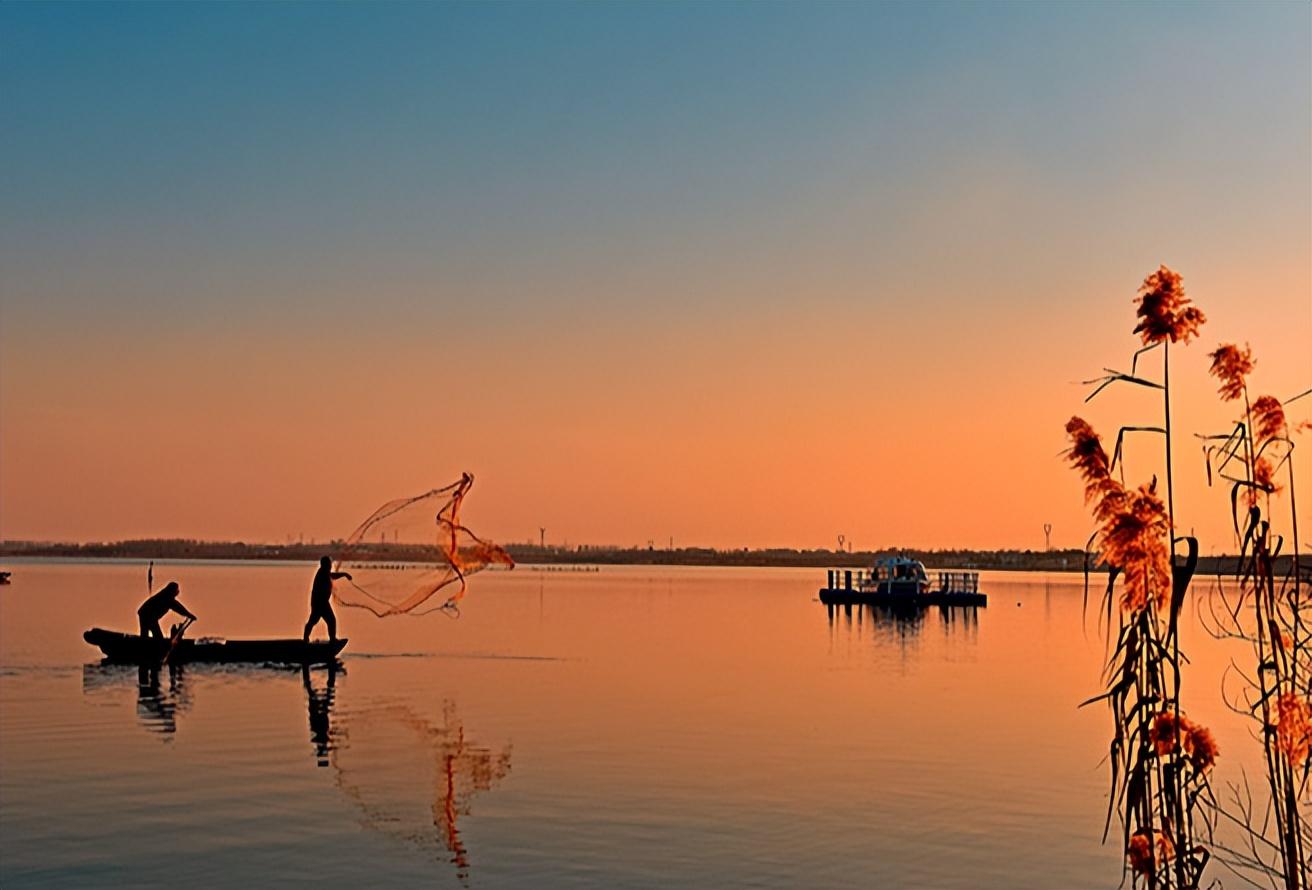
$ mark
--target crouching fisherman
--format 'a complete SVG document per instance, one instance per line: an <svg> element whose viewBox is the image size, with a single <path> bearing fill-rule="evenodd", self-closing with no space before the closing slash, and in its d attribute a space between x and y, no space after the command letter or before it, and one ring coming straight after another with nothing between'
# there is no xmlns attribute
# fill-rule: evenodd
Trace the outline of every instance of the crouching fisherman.
<svg viewBox="0 0 1312 890"><path fill-rule="evenodd" d="M177 582L171 581L157 593L146 600L138 610L141 637L144 639L152 636L161 639L166 639L158 623L169 611L173 611L193 621L198 619L177 600L180 589Z"/></svg>
<svg viewBox="0 0 1312 890"><path fill-rule="evenodd" d="M327 626L330 641L336 641L336 620L331 604L333 581L342 578L353 580L349 572L332 572L332 559L325 555L320 561L320 566L313 580L311 592L311 612L304 629L303 641L308 644L312 628L322 619Z"/></svg>

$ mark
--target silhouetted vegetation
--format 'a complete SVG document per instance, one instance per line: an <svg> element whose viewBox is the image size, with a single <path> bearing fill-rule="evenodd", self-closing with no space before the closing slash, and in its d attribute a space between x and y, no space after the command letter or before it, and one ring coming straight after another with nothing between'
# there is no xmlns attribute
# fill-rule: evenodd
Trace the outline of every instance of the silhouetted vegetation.
<svg viewBox="0 0 1312 890"><path fill-rule="evenodd" d="M651 565L842 568L869 568L878 556L897 553L922 561L930 568L970 568L983 570L1084 572L1087 554L1081 549L1044 550L980 550L959 548L931 549L891 547L879 550L837 551L828 549L750 548L727 549L688 547L674 549L601 545L556 546L519 543L503 547L517 563L547 565ZM112 542L66 543L60 542L0 541L0 557L30 557L108 559L317 561L322 555L340 553L345 543L339 540L311 543L270 544L179 539L143 539ZM420 561L427 558L425 548L396 544L372 544L361 547L354 558L381 561ZM1199 558L1198 574L1233 574L1241 562L1236 555ZM1291 557L1277 557L1277 568L1291 563ZM1106 572L1106 566L1090 565L1089 571Z"/></svg>
<svg viewBox="0 0 1312 890"><path fill-rule="evenodd" d="M1198 547L1195 539L1175 534L1170 396L1170 344L1191 340L1206 319L1185 295L1181 277L1164 265L1145 279L1139 291L1136 332L1145 344L1133 356L1129 373L1107 369L1086 401L1114 383L1130 383L1163 393L1161 425L1121 427L1110 458L1092 426L1073 416L1065 428L1073 443L1068 458L1081 476L1096 525L1089 548L1109 570L1102 607L1110 654L1104 672L1106 691L1084 703L1104 702L1108 707L1113 727L1108 759L1111 784L1104 840L1115 817L1120 823L1125 869L1133 885L1178 890L1198 888L1209 860L1213 805L1209 776L1219 751L1209 730L1187 717L1182 706L1182 670L1187 661L1179 649L1179 613L1197 564ZM1127 432L1160 436L1164 444L1165 498L1159 494L1157 477L1136 486L1125 483L1122 453ZM1141 375L1136 367L1141 355L1159 349L1163 367L1160 381ZM1181 558L1177 558L1177 545L1185 545Z"/></svg>

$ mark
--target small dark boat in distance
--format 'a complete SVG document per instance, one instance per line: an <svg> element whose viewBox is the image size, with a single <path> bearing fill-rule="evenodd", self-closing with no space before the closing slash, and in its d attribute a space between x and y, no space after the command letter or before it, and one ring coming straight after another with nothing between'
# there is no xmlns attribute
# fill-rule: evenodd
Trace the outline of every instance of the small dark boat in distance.
<svg viewBox="0 0 1312 890"><path fill-rule="evenodd" d="M167 654L170 664L260 662L299 664L331 663L349 642L344 638L333 641L314 641L307 643L299 639L229 640L210 638L193 639L180 638L173 642L168 639L144 638L138 635L93 628L83 634L85 642L100 648L108 662L134 664L159 664Z"/></svg>
<svg viewBox="0 0 1312 890"><path fill-rule="evenodd" d="M978 572L938 572L937 586L933 586L922 562L904 557L893 556L877 560L875 566L868 570L832 569L828 571L827 585L819 591L820 601L828 605L863 605L905 607L928 606L987 606L987 596L978 590Z"/></svg>

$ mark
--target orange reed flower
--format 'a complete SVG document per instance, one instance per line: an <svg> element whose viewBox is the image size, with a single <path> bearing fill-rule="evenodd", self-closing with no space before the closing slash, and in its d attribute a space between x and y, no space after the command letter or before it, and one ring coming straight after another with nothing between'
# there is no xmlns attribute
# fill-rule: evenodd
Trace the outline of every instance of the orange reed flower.
<svg viewBox="0 0 1312 890"><path fill-rule="evenodd" d="M1131 869L1138 875L1147 876L1153 873L1159 859L1164 862L1173 858L1175 854L1174 844L1166 834L1155 830L1141 829L1131 836L1127 850L1127 856Z"/></svg>
<svg viewBox="0 0 1312 890"><path fill-rule="evenodd" d="M1173 842L1169 836L1162 832L1156 832L1157 850L1159 857L1164 861L1174 858L1175 854L1175 848Z"/></svg>
<svg viewBox="0 0 1312 890"><path fill-rule="evenodd" d="M1073 416L1066 425L1066 431L1072 440L1072 446L1068 453L1068 458L1087 482L1107 477L1109 473L1109 461L1099 436L1088 422L1077 416Z"/></svg>
<svg viewBox="0 0 1312 890"><path fill-rule="evenodd" d="M1267 440L1277 437L1286 436L1288 432L1285 412L1279 400L1269 395L1263 395L1254 400L1251 406L1255 438L1259 449Z"/></svg>
<svg viewBox="0 0 1312 890"><path fill-rule="evenodd" d="M1181 724L1186 724L1187 720L1177 717L1173 712L1165 711L1156 715L1150 727L1149 740L1159 757L1166 756L1175 751L1180 744L1180 732Z"/></svg>
<svg viewBox="0 0 1312 890"><path fill-rule="evenodd" d="M1205 315L1186 298L1181 275L1162 264L1157 271L1146 277L1139 290L1137 314L1140 320L1133 332L1141 334L1142 340L1146 345L1169 340L1173 342L1182 341L1186 343L1197 334L1200 327L1206 320Z"/></svg>
<svg viewBox="0 0 1312 890"><path fill-rule="evenodd" d="M1211 768L1219 755L1219 748L1210 730L1197 724L1190 723L1186 732L1184 740L1184 749L1195 769L1201 772Z"/></svg>
<svg viewBox="0 0 1312 890"><path fill-rule="evenodd" d="M1164 609L1169 602L1172 583L1171 561L1167 541L1169 522L1163 500L1156 495L1156 479L1125 494L1124 501L1106 521L1099 533L1099 543L1104 560L1110 564L1121 567L1124 574L1123 608L1131 612L1143 609L1151 602Z"/></svg>
<svg viewBox="0 0 1312 890"><path fill-rule="evenodd" d="M1154 864L1153 847L1150 835L1146 832L1136 832L1130 839L1127 849L1127 856L1131 869L1137 874L1146 876L1154 872Z"/></svg>
<svg viewBox="0 0 1312 890"><path fill-rule="evenodd" d="M1168 603L1171 589L1171 563L1167 541L1169 522L1163 501L1157 496L1154 482L1131 491L1110 476L1110 464L1099 437L1090 425L1080 417L1072 417L1065 426L1073 445L1067 453L1068 459L1081 475L1085 483L1085 500L1094 504L1094 517L1101 525L1096 538L1103 562L1121 568L1126 576L1122 605L1127 611L1137 611L1146 607L1150 600L1162 608Z"/></svg>
<svg viewBox="0 0 1312 890"><path fill-rule="evenodd" d="M1309 752L1312 747L1312 709L1307 700L1292 692L1284 692L1277 698L1277 718L1276 733L1277 747L1295 767L1302 767L1309 757Z"/></svg>
<svg viewBox="0 0 1312 890"><path fill-rule="evenodd" d="M1255 365L1250 348L1246 345L1242 351L1234 344L1222 344L1208 356L1212 359L1210 373L1222 382L1218 390L1223 400L1230 401L1238 399L1243 395L1247 375L1251 373Z"/></svg>
<svg viewBox="0 0 1312 890"><path fill-rule="evenodd" d="M1272 492L1278 491L1279 487L1275 482L1274 474L1275 470L1274 465L1265 457L1260 457L1255 461L1253 474L1254 482L1260 489Z"/></svg>
<svg viewBox="0 0 1312 890"><path fill-rule="evenodd" d="M1068 459L1080 474L1085 484L1085 502L1094 504L1094 516L1097 521L1104 522L1122 507L1127 496L1124 486L1110 475L1110 463L1099 436L1087 422L1077 416L1073 416L1066 425L1066 430L1072 441L1072 447L1067 453Z"/></svg>
<svg viewBox="0 0 1312 890"><path fill-rule="evenodd" d="M1165 757L1179 750L1183 752L1195 769L1201 772L1213 766L1219 753L1219 749L1210 730L1170 711L1162 711L1155 716L1149 730L1149 740L1158 756Z"/></svg>

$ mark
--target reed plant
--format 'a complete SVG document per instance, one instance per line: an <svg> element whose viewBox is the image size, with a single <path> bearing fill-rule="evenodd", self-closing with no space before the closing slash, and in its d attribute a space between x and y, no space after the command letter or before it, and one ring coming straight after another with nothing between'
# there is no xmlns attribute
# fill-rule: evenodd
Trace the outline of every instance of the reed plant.
<svg viewBox="0 0 1312 890"><path fill-rule="evenodd" d="M1222 695L1229 707L1254 722L1254 733L1262 748L1267 792L1256 800L1247 779L1231 785L1228 799L1218 812L1238 828L1239 843L1220 847L1221 860L1237 875L1256 886L1306 890L1312 886L1312 800L1309 795L1312 737L1312 654L1305 589L1308 583L1301 561L1294 469L1294 444L1284 405L1312 393L1307 391L1284 403L1268 394L1251 400L1247 381L1255 366L1250 348L1223 343L1209 356L1221 399L1243 409L1228 433L1202 436L1209 485L1215 477L1230 483L1230 506L1241 557L1232 584L1217 583L1209 600L1208 628L1215 637L1240 640L1252 647L1254 667L1246 672L1233 662L1222 682ZM1291 553L1288 572L1276 572L1277 561L1287 542L1273 523L1272 496L1287 486Z"/></svg>
<svg viewBox="0 0 1312 890"><path fill-rule="evenodd" d="M1133 885L1154 888L1198 888L1208 862L1214 800L1208 778L1219 751L1209 730L1186 717L1181 706L1183 658L1179 646L1179 613L1197 562L1197 540L1175 534L1171 418L1170 345L1189 343L1206 318L1186 297L1181 276L1163 265L1143 281L1137 300L1137 327L1143 346L1133 355L1129 374L1106 368L1086 402L1114 383L1130 383L1162 392L1161 425L1121 427L1111 458L1089 423L1074 416L1065 427L1072 443L1067 457L1081 476L1097 527L1086 549L1109 570L1103 606L1109 653L1104 671L1105 691L1083 703L1105 702L1113 719L1109 753L1111 784L1103 841L1107 840L1114 817L1120 822L1126 874ZM1127 432L1159 435L1164 443L1165 499L1159 492L1156 478L1134 487L1125 483L1123 453ZM1160 382L1139 374L1140 358L1157 349L1163 358ZM1184 545L1184 557L1177 560L1177 545Z"/></svg>

